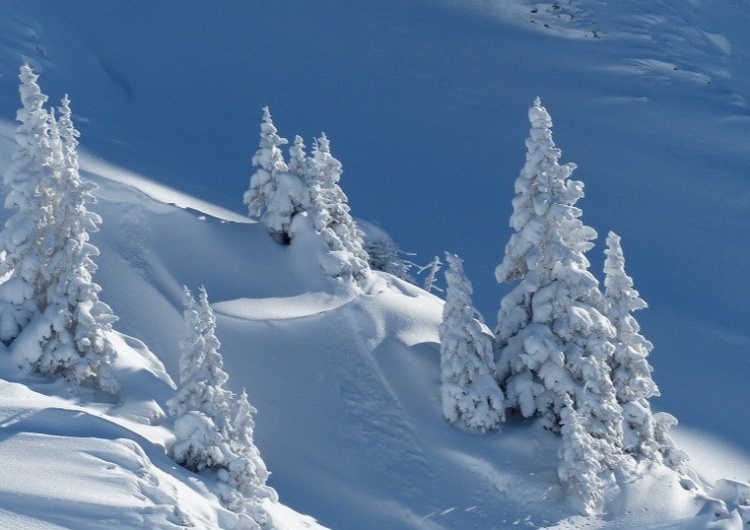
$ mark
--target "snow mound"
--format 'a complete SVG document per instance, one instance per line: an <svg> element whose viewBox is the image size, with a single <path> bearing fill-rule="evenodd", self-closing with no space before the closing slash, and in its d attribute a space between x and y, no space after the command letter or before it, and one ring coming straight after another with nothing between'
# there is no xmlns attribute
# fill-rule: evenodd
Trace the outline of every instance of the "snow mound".
<svg viewBox="0 0 750 530"><path fill-rule="evenodd" d="M248 320L283 320L307 317L320 314L338 308L351 300L325 293L317 292L310 292L294 296L286 297L276 297L252 299L248 298L219 302L212 304L216 312L226 316Z"/></svg>

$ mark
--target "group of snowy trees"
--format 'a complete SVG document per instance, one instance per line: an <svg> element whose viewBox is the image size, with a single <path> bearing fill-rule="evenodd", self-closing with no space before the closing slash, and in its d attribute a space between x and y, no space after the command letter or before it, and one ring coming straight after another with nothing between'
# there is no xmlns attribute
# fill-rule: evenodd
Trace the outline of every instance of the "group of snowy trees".
<svg viewBox="0 0 750 530"><path fill-rule="evenodd" d="M415 283L410 271L414 267L418 274L425 273L424 287L428 292L439 289L435 286L437 273L442 265L438 257L422 268L402 256L407 256L387 234L378 230L365 235L353 219L347 198L339 184L342 173L342 164L331 154L330 141L325 134L313 140L311 155L307 154L304 140L298 135L288 150L288 161L281 148L290 142L278 134L268 107L263 107L259 147L252 160L256 170L250 179L249 189L244 193L244 203L248 206L249 216L259 219L274 240L283 245L290 245L297 238L313 234L320 244L319 263L325 274L363 287L371 270L383 271L405 281Z"/></svg>
<svg viewBox="0 0 750 530"><path fill-rule="evenodd" d="M668 430L677 422L670 414L652 412L649 399L659 394L647 358L653 346L641 334L632 312L647 307L627 274L619 236L611 232L607 240L604 293L589 269L587 254L597 233L582 223L576 203L583 195L583 183L569 179L576 165L559 163L561 154L552 141L552 120L537 98L529 112L531 127L525 164L517 181L510 224L514 230L495 275L500 283L518 282L501 302L494 336L487 333L471 303L472 288L459 257L447 252L446 301L439 333L441 342L442 406L445 419L477 432L497 431L508 416L540 419L544 427L562 436L558 475L590 513L601 509L603 488L618 475L635 471L640 463L659 463L684 473L686 456L675 447ZM16 150L3 180L9 190L5 207L13 211L0 234L0 339L25 368L45 375L61 375L78 385L91 384L112 394L119 388L112 367L116 355L107 336L116 317L99 298L100 288L93 280L97 248L89 242L89 233L97 231L102 219L86 207L94 201L94 184L84 183L79 175L78 136L67 95L57 111L47 109L34 71L26 64L20 71L22 108L17 113ZM271 527L270 519L261 506L263 499L276 500L276 492L265 484L269 473L253 441L253 410L244 391L238 399L224 386L228 382L215 332L216 320L203 287L197 303L186 287L184 317L189 336L181 343L180 386L170 405L175 427L174 459L186 468L216 477L222 502L241 517L247 528ZM329 276L363 286L374 262L382 269L398 264L397 247L374 246L369 256L362 234L351 216L346 197L338 183L343 170L325 134L314 140L311 155L298 135L285 158L281 147L288 143L276 130L268 108L264 108L259 148L252 160L256 169L244 198L250 214L259 218L275 241L285 245L304 235L319 243L321 267ZM438 257L430 264L426 290L431 290L441 263ZM397 267L391 271L407 278L409 270Z"/></svg>
<svg viewBox="0 0 750 530"><path fill-rule="evenodd" d="M175 441L172 450L176 462L190 470L216 477L222 504L242 517L244 528L272 528L272 521L260 503L264 499L278 500L276 492L265 484L269 474L253 439L255 409L249 403L244 389L238 400L225 386L229 377L223 369L223 360L219 351L220 343L216 335L216 318L210 305L205 287L201 287L197 304L187 286L184 291L184 317L188 335L181 343L180 382L177 394L170 402L170 411L174 418Z"/></svg>
<svg viewBox="0 0 750 530"><path fill-rule="evenodd" d="M79 132L74 128L69 98L65 95L57 112L45 108L47 97L43 95L31 66L23 65L19 71L22 106L17 114L16 149L3 180L8 189L5 205L12 212L0 234L0 339L23 368L44 375L63 376L77 386L90 385L112 394L120 389L114 371L115 352L108 337L116 318L108 305L98 299L101 289L93 280L98 249L89 241L89 234L98 230L102 218L86 207L94 202L95 184L81 181L77 151ZM263 499L277 500L276 492L265 484L269 474L253 440L255 409L249 404L245 391L237 400L224 386L228 378L224 370L215 331L215 318L203 287L197 304L186 288L184 314L189 336L182 343L180 386L169 407L175 418L175 442L171 450L176 461L188 469L216 477L221 503L238 514L241 529L273 529L273 524L262 506Z"/></svg>
<svg viewBox="0 0 750 530"><path fill-rule="evenodd" d="M592 248L597 233L580 221L581 210L574 205L583 195L583 182L569 179L576 165L558 163L561 154L552 141L551 118L537 97L529 112L531 129L527 144L526 162L516 183L510 224L515 231L506 247L504 259L495 272L499 283L519 282L502 300L493 338L483 334L470 301L471 288L458 257L448 254L447 295L441 332L442 401L445 418L480 432L498 429L508 413L539 419L546 428L562 436L559 477L591 513L601 509L603 486L620 472L632 473L640 462L660 463L684 473L686 456L674 446L668 431L677 421L666 413L652 413L648 399L659 394L647 358L653 346L641 334L632 312L646 307L625 271L620 238L610 231L606 250L604 294L590 271L585 253Z"/></svg>
<svg viewBox="0 0 750 530"><path fill-rule="evenodd" d="M115 392L119 387L110 367L116 355L106 335L116 318L108 305L99 300L100 287L91 278L97 267L93 261L99 250L89 242L89 233L97 231L102 219L86 207L94 201L92 184L80 179L77 149L79 132L73 127L70 103L66 95L59 108L59 118L44 106L47 100L36 81L38 77L27 64L20 71L20 92L22 105L17 114L16 149L3 180L9 190L4 205L13 212L0 233L0 338L25 368L42 374L61 375L77 384L93 383L106 392Z"/></svg>
<svg viewBox="0 0 750 530"><path fill-rule="evenodd" d="M369 272L368 255L364 248L363 235L352 218L346 196L338 183L342 173L342 165L331 153L330 142L325 133L313 141L312 152L308 155L302 138L298 135L289 150L290 159L288 164L280 147L289 142L280 136L272 121L269 109L264 107L260 136L260 146L252 161L257 170L250 179L250 186L243 198L250 215L259 218L273 238L281 244L289 244L300 234L312 231L324 242L327 251L319 257L323 270L332 277L363 284Z"/></svg>

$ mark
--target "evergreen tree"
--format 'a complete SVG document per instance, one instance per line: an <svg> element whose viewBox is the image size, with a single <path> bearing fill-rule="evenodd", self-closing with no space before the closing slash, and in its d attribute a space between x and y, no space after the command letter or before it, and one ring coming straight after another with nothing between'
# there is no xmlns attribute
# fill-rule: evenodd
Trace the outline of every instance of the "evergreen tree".
<svg viewBox="0 0 750 530"><path fill-rule="evenodd" d="M282 244L289 244L291 240L290 229L293 217L304 209L307 193L306 184L296 172L291 172L284 159L280 146L287 144L287 140L279 136L276 128L273 124L269 108L264 106L260 137L260 146L253 158L253 164L257 169L250 179L250 186L244 197L244 202L248 206L250 215L259 218L275 240ZM296 150L300 149L300 145L295 145Z"/></svg>
<svg viewBox="0 0 750 530"><path fill-rule="evenodd" d="M188 410L175 417L174 427L175 439L171 449L174 459L178 464L192 471L198 472L211 471L216 472L226 467L231 459L231 450L226 440L222 435L219 428L211 417L197 410Z"/></svg>
<svg viewBox="0 0 750 530"><path fill-rule="evenodd" d="M94 202L93 185L83 183L80 177L77 151L79 134L73 125L69 99L63 98L59 123L44 107L46 100L37 83L38 76L25 64L20 73L22 107L18 113L17 147L13 161L5 176L5 183L10 188L5 207L17 210L6 223L0 236L3 258L0 264L0 274L6 277L0 288L0 336L7 345L18 340L17 352L30 369L45 374L60 374L78 384L93 381L103 390L114 393L118 387L110 367L116 354L106 336L115 318L109 307L97 298L101 288L91 279L96 267L92 259L99 250L89 242L89 233L98 230L101 218L87 209L87 204Z"/></svg>
<svg viewBox="0 0 750 530"><path fill-rule="evenodd" d="M50 201L48 181L54 178L55 166L54 153L59 150L51 133L55 127L50 113L43 107L48 98L42 93L37 81L38 77L26 63L20 69L20 92L22 107L18 110L16 119L20 122L15 134L16 148L10 165L4 175L4 183L9 190L5 202L6 208L14 211L0 234L0 276L5 278L0 287L0 338L6 345L13 341L28 324L43 308L45 295L41 269L44 258L42 240L49 217Z"/></svg>
<svg viewBox="0 0 750 530"><path fill-rule="evenodd" d="M322 235L328 246L331 259L325 269L332 277L363 283L369 273L368 256L364 248L363 234L356 225L351 215L346 196L338 183L342 173L342 165L331 153L329 139L324 134L314 142L312 155L308 167L311 201L309 214L314 227Z"/></svg>
<svg viewBox="0 0 750 530"><path fill-rule="evenodd" d="M392 239L366 239L364 249L368 256L368 265L370 269L384 272L390 274L395 277L408 282L414 282L414 278L410 275L409 270L412 266L410 262L403 260L400 255L402 252L398 246Z"/></svg>
<svg viewBox="0 0 750 530"><path fill-rule="evenodd" d="M603 506L603 497L602 493L605 483L600 476L605 469L602 463L605 460L600 452L600 441L591 436L585 425L585 419L575 408L570 395L565 395L563 408L561 410L561 431L562 443L560 447L560 463L558 467L558 475L561 481L575 498L582 503L584 513L593 514L600 513Z"/></svg>
<svg viewBox="0 0 750 530"><path fill-rule="evenodd" d="M181 343L180 372L180 384L176 396L169 402L171 415L175 416L175 441L171 449L176 463L193 471L214 474L218 480L220 501L229 509L245 516L245 523L252 528L272 529L271 519L259 503L263 499L278 500L276 492L265 484L268 472L253 439L255 409L248 403L246 392L235 404L231 392L225 388L229 376L223 369L223 358L219 351L220 343L216 336L216 319L204 287L200 287L199 302L195 301L189 289L184 287L184 317L188 335Z"/></svg>
<svg viewBox="0 0 750 530"><path fill-rule="evenodd" d="M289 149L290 162L289 160L288 170L293 174L303 181L305 185L309 187L309 160L306 154L306 147L303 138L296 134L295 141ZM307 201L309 203L309 197Z"/></svg>
<svg viewBox="0 0 750 530"><path fill-rule="evenodd" d="M171 414L178 417L189 411L196 411L204 414L214 422L222 438L229 439L231 432L231 413L232 393L224 387L228 380L228 375L223 369L223 358L219 351L220 343L216 335L216 319L208 300L207 292L204 287L200 288L198 304L189 289L184 287L184 300L185 308L183 313L188 334L187 338L181 341L180 372L180 384L176 397L170 401Z"/></svg>
<svg viewBox="0 0 750 530"><path fill-rule="evenodd" d="M445 273L447 283L446 300L443 310L443 320L439 329L441 345L441 397L444 417L451 423L461 422L470 429L481 432L498 429L504 418L504 397L494 378L493 344L483 332L480 325L474 318L475 310L471 302L472 287L463 270L462 260L456 255L445 253L449 268Z"/></svg>
<svg viewBox="0 0 750 530"><path fill-rule="evenodd" d="M321 235L329 250L328 254L321 259L321 266L330 276L363 284L369 270L368 255L364 248L363 235L351 216L346 196L338 184L342 171L341 163L331 155L329 139L324 135L314 141L312 155L306 156L303 139L298 135L290 149L290 162L287 166L281 148L288 141L280 136L271 119L270 111L265 106L261 130L260 148L252 159L257 169L250 180L250 187L243 197L251 216L258 217L278 243L291 244L295 231L293 224L295 217L306 217L313 229Z"/></svg>
<svg viewBox="0 0 750 530"><path fill-rule="evenodd" d="M78 383L94 379L103 390L114 392L118 387L110 368L116 354L107 336L116 318L108 305L99 300L100 286L92 280L97 267L92 258L100 253L91 242L89 234L98 230L102 220L99 215L88 210L87 205L96 202L93 193L96 187L93 183L84 183L80 176L77 150L79 133L73 125L69 98L65 95L60 108L60 118L51 136L60 147L55 176L47 191L52 201L46 212L48 218L43 240L45 257L41 271L46 289L42 319L46 320L40 343L41 354L31 362L33 370L47 374L61 373Z"/></svg>
<svg viewBox="0 0 750 530"><path fill-rule="evenodd" d="M653 344L640 334L640 326L632 314L633 311L644 309L648 306L634 287L633 279L625 273L625 261L620 236L610 231L607 240L606 258L604 263L605 281L605 298L608 317L616 329L615 348L610 361L613 381L618 401L623 409L625 450L637 458L645 458L659 462L663 461L678 471L684 471L685 455L674 446L669 431L675 419L667 414L657 426L649 400L660 393L651 375L653 369L646 359L653 348Z"/></svg>
<svg viewBox="0 0 750 530"><path fill-rule="evenodd" d="M249 403L245 389L235 403L235 413L233 423L233 435L230 441L230 445L235 455L228 467L229 481L238 495L235 500L240 500L243 510L256 521L265 525L269 524L270 520L264 509L260 506L259 501L263 499L270 499L275 502L279 499L275 490L266 484L269 474L266 466L254 441L254 415L258 411Z"/></svg>
<svg viewBox="0 0 750 530"><path fill-rule="evenodd" d="M578 413L587 419L586 430L610 448L602 453L612 455L611 466L622 447L622 410L617 402L608 363L613 351L614 327L600 311L603 303L597 280L589 272L585 252L591 248L596 232L580 222L581 210L574 205L583 195L583 183L569 179L575 164L559 165L560 152L552 141L551 118L537 97L529 112L531 131L526 143L527 151L526 163L517 181L511 223L515 231L506 247L504 261L497 267L496 275L499 282L521 281L501 302L496 333L499 349L498 374L509 407L518 411L525 417L539 416L546 428L559 432L565 396L570 396Z"/></svg>
<svg viewBox="0 0 750 530"><path fill-rule="evenodd" d="M604 266L605 278L605 297L608 317L616 329L615 348L611 359L612 377L618 401L623 407L625 419L625 449L636 456L654 458L657 453L654 449L654 428L649 399L660 394L651 376L652 369L646 358L654 346L639 333L640 326L632 315L633 311L646 308L647 304L634 288L632 278L625 273L625 262L619 236L610 231L607 240L606 258Z"/></svg>
<svg viewBox="0 0 750 530"><path fill-rule="evenodd" d="M408 255L408 253L403 252L388 234L380 229L368 227L364 232L364 249L368 257L368 265L370 269L385 272L405 281L414 283L414 279L408 271L415 265L411 262L403 259L402 256Z"/></svg>

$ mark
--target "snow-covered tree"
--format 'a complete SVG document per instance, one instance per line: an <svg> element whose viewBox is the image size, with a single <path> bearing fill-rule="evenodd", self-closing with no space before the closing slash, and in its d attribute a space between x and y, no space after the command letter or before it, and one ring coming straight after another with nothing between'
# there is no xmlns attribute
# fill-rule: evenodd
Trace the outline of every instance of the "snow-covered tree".
<svg viewBox="0 0 750 530"><path fill-rule="evenodd" d="M558 475L560 480L577 501L581 503L582 511L589 514L601 513L603 505L603 488L606 483L599 475L605 471L603 464L604 458L600 451L601 441L592 437L585 425L586 420L575 408L571 396L567 395L564 398L564 405L561 411L561 431L562 443L560 447L560 462L558 468Z"/></svg>
<svg viewBox="0 0 750 530"><path fill-rule="evenodd" d="M331 154L330 142L324 134L314 141L312 155L308 167L308 180L311 200L309 214L314 227L324 238L330 251L330 257L325 268L332 277L352 280L361 284L367 278L369 270L367 253L364 249L363 235L351 216L346 196L338 183L342 173L342 164Z"/></svg>
<svg viewBox="0 0 750 530"><path fill-rule="evenodd" d="M364 249L368 256L368 262L370 269L385 272L403 280L414 283L414 279L409 272L411 268L415 266L412 262L404 258L411 255L401 250L396 242L382 229L370 223L359 223L359 227L362 229L364 241Z"/></svg>
<svg viewBox="0 0 750 530"><path fill-rule="evenodd" d="M368 264L371 269L388 273L398 278L412 283L414 280L409 271L413 264L401 257L402 252L398 245L390 238L369 239L366 237L364 249L368 256Z"/></svg>
<svg viewBox="0 0 750 530"><path fill-rule="evenodd" d="M184 287L184 317L188 335L181 343L180 372L180 383L176 396L169 401L171 415L175 416L175 440L171 450L176 462L192 471L212 473L216 476L221 500L228 509L248 516L247 522L250 528L272 529L271 519L259 503L263 499L278 500L276 492L266 485L268 471L253 440L255 410L249 403L244 390L238 401L234 401L232 392L225 388L229 376L224 370L219 340L216 336L216 318L209 303L206 289L201 287L197 304L189 289Z"/></svg>
<svg viewBox="0 0 750 530"><path fill-rule="evenodd" d="M685 475L687 472L687 463L689 459L688 455L677 447L671 435L672 428L678 424L678 420L673 416L665 412L658 412L653 414L654 436L658 449L663 458L663 463L678 473Z"/></svg>
<svg viewBox="0 0 750 530"><path fill-rule="evenodd" d="M280 147L288 143L286 139L279 136L268 107L264 107L261 128L259 149L253 157L253 164L257 169L250 179L250 185L244 196L244 202L248 206L250 215L259 218L276 241L288 245L291 241L290 227L294 216L305 209L309 195L306 183L297 172L302 168L295 166L292 172L287 165ZM301 142L295 144L293 154L304 158L304 146ZM294 162L300 161L295 157Z"/></svg>
<svg viewBox="0 0 750 530"><path fill-rule="evenodd" d="M226 440L220 433L220 429L212 418L201 412L194 410L188 410L176 417L174 423L175 440L172 446L172 453L176 462L187 469L197 472L210 471L216 471L225 467L231 458L231 450Z"/></svg>
<svg viewBox="0 0 750 530"><path fill-rule="evenodd" d="M44 99L36 82L37 77L26 64L21 69L21 92L24 105L18 115L22 122L15 162L6 175L6 182L11 188L6 206L19 209L9 220L0 236L5 254L1 268L7 279L0 287L3 311L3 337L6 342L18 340L20 344L17 348L24 363L34 371L47 375L61 374L76 383L94 382L103 390L114 393L119 387L110 368L116 354L107 337L115 318L109 306L99 300L100 287L92 280L96 267L93 258L99 250L89 242L89 233L97 231L102 218L87 209L87 205L94 202L94 185L81 181L77 151L79 134L73 124L69 98L65 97L62 102L59 121L43 108ZM20 308L25 318L18 318ZM35 150L37 157L29 156Z"/></svg>
<svg viewBox="0 0 750 530"><path fill-rule="evenodd" d="M605 299L608 317L616 329L615 348L610 360L613 381L618 401L623 409L625 450L634 456L659 462L663 461L678 471L683 471L686 456L674 446L669 430L676 421L672 416L663 414L658 425L650 407L649 399L660 394L651 376L653 369L646 359L654 346L640 332L640 327L632 312L646 308L647 304L634 287L633 279L625 273L625 261L620 237L612 231L608 233L605 265Z"/></svg>
<svg viewBox="0 0 750 530"><path fill-rule="evenodd" d="M420 269L419 272L427 270L427 275L425 279L423 289L428 292L432 292L434 290L440 290L435 285L437 278L437 274L441 269L443 264L440 259L439 256L435 256L433 260L428 264Z"/></svg>
<svg viewBox="0 0 750 530"><path fill-rule="evenodd" d="M235 457L229 462L227 470L228 474L228 481L232 486L236 495L230 497L227 503L230 508L234 509L231 504L239 502L238 506L257 522L267 526L270 522L267 514L258 502L264 499L270 499L275 502L279 499L275 490L266 484L269 474L266 466L254 441L254 416L257 411L249 402L246 391L244 389L236 402L233 423L233 434L229 442Z"/></svg>
<svg viewBox="0 0 750 530"><path fill-rule="evenodd" d="M44 307L45 290L41 276L41 268L44 260L42 238L48 219L51 199L47 191L57 169L54 154L60 147L56 145L51 133L55 126L50 113L44 108L47 98L42 92L37 82L38 78L29 65L23 65L20 69L20 92L22 107L18 110L16 119L20 122L15 134L16 147L10 164L4 175L4 184L9 189L4 205L13 212L0 233L0 279L0 338L6 345L13 341L28 324Z"/></svg>
<svg viewBox="0 0 750 530"><path fill-rule="evenodd" d="M516 410L524 417L540 417L545 427L559 433L566 394L570 396L578 413L587 419L586 430L594 437L609 444L607 454L619 455L622 445L622 410L617 401L610 375L609 359L613 352L614 327L600 310L603 303L597 280L588 271L589 263L585 255L597 233L580 221L581 210L574 205L583 195L583 183L569 179L575 164L559 165L560 152L552 141L551 118L537 97L529 112L531 127L530 136L526 141L527 151L526 162L516 183L511 224L515 231L506 247L504 261L495 269L498 282L522 281L501 301L496 337L499 348L498 374L509 408Z"/></svg>
<svg viewBox="0 0 750 530"><path fill-rule="evenodd" d="M231 431L231 404L233 400L232 393L224 387L228 380L228 375L223 369L223 358L219 351L220 343L216 335L216 319L208 300L206 288L201 286L199 293L199 300L197 304L189 289L184 287L184 302L185 308L183 313L188 336L179 343L181 348L179 388L175 397L170 402L171 413L177 417L189 411L201 412L211 419L224 439L229 439Z"/></svg>
<svg viewBox="0 0 750 530"><path fill-rule="evenodd" d="M646 358L654 346L640 332L640 326L631 313L636 310L644 309L648 306L633 286L633 280L625 273L625 262L621 244L621 238L613 232L609 232L607 240L606 258L604 263L605 281L605 298L608 317L616 329L615 349L611 358L612 376L618 401L623 407L625 419L625 450L638 456L651 458L655 457L654 444L654 428L649 399L660 394L651 376L652 368Z"/></svg>
<svg viewBox="0 0 750 530"><path fill-rule="evenodd" d="M321 266L330 276L362 284L369 273L368 255L364 248L363 235L351 216L346 196L338 185L342 172L342 165L331 153L329 140L324 134L313 142L312 156L307 156L303 139L298 135L289 150L290 160L288 166L280 147L288 143L286 139L281 137L273 123L269 109L265 106L261 125L260 146L252 160L256 169L250 180L250 186L244 195L244 202L248 206L250 216L258 217L278 243L290 244L301 225L293 226L295 218L307 218L307 225L321 235L328 249L328 253L321 257Z"/></svg>
<svg viewBox="0 0 750 530"><path fill-rule="evenodd" d="M59 137L62 163L51 183L56 186L47 191L54 200L49 210L44 239L45 260L41 269L46 289L45 310L40 318L46 320L46 326L37 325L38 329L46 329L40 338L41 354L30 363L34 370L46 374L62 373L79 383L93 378L103 390L114 392L118 387L110 367L116 355L107 335L116 319L108 305L99 300L100 286L92 280L97 267L92 259L100 253L90 241L89 233L98 231L101 220L99 215L88 210L87 205L95 202L94 184L83 182L80 176L77 150L79 134L73 124L69 98L65 95L60 108L60 117L53 138Z"/></svg>
<svg viewBox="0 0 750 530"><path fill-rule="evenodd" d="M309 186L309 167L310 161L306 153L306 147L303 138L297 134L293 143L289 149L289 159L288 170L302 180L305 184Z"/></svg>
<svg viewBox="0 0 750 530"><path fill-rule="evenodd" d="M462 260L454 254L445 253L449 266L445 274L447 283L446 300L443 310L443 320L439 328L439 335L441 343L441 397L444 417L451 423L461 422L469 429L481 432L498 429L504 418L504 397L494 377L493 344L474 317L475 311L471 301L472 287L463 270Z"/></svg>

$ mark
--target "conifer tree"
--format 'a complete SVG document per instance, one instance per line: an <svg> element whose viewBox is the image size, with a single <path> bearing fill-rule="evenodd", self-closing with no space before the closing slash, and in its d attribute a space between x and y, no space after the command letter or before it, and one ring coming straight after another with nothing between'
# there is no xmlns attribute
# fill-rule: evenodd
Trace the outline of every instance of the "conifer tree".
<svg viewBox="0 0 750 530"><path fill-rule="evenodd" d="M331 155L330 142L324 134L314 141L311 157L306 155L303 139L298 135L289 150L290 161L288 166L280 148L289 142L280 136L272 121L269 109L265 106L261 130L260 148L252 159L257 169L250 180L250 187L244 196L244 201L248 206L250 216L258 217L276 241L282 244L291 244L295 233L293 222L296 217L306 217L313 229L321 235L329 250L328 254L321 259L321 266L332 277L363 284L369 271L368 256L364 248L363 234L359 229L351 216L346 196L338 184L342 171L341 163Z"/></svg>
<svg viewBox="0 0 750 530"><path fill-rule="evenodd" d="M221 437L229 439L231 431L231 413L232 393L224 387L228 380L228 375L223 369L223 358L219 351L220 343L216 335L216 318L209 303L205 287L200 287L199 300L197 304L189 289L184 286L184 317L188 335L181 343L180 370L180 385L176 396L170 403L171 413L177 417L189 411L196 411L205 415L213 421Z"/></svg>
<svg viewBox="0 0 750 530"><path fill-rule="evenodd" d="M652 368L646 359L654 346L640 332L640 326L632 314L633 311L644 309L648 306L635 288L631 277L626 274L624 256L621 245L621 238L613 232L608 233L605 265L605 298L608 317L616 329L615 348L610 361L613 381L618 401L623 408L624 424L624 449L637 458L645 458L666 464L678 471L684 471L685 454L674 446L669 430L676 421L672 416L662 414L661 421L657 423L651 409L650 398L661 394L652 378Z"/></svg>
<svg viewBox="0 0 750 530"><path fill-rule="evenodd" d="M249 404L245 391L235 404L232 392L225 388L229 376L224 370L219 340L216 336L216 319L208 300L206 289L201 286L198 304L186 286L184 292L184 317L188 335L181 343L180 372L180 384L176 396L169 402L171 415L175 416L175 441L172 447L173 456L177 463L193 471L213 474L218 479L219 495L223 504L229 509L243 515L248 527L269 529L273 527L271 519L260 504L262 499L278 500L276 492L266 485L268 471L253 440L255 409Z"/></svg>
<svg viewBox="0 0 750 530"><path fill-rule="evenodd" d="M367 278L369 270L367 253L365 252L363 234L352 218L346 196L338 183L342 173L342 164L331 154L330 142L324 134L314 142L312 154L308 168L311 201L309 214L314 227L323 237L329 248L333 263L327 267L327 272L334 277L361 283Z"/></svg>
<svg viewBox="0 0 750 530"><path fill-rule="evenodd" d="M92 379L104 390L114 392L119 388L110 367L116 355L107 335L116 319L108 305L99 300L100 286L92 280L97 267L92 258L99 254L97 247L90 243L90 232L97 232L102 221L99 215L88 210L87 205L95 203L95 184L83 182L80 176L77 150L79 133L73 125L70 101L65 95L60 108L60 117L51 136L60 147L59 162L48 193L53 200L50 208L46 211L48 218L44 235L45 258L41 270L46 290L43 317L47 322L40 341L41 354L30 363L35 371L47 374L62 373L79 384Z"/></svg>
<svg viewBox="0 0 750 530"><path fill-rule="evenodd" d="M605 470L603 455L598 451L601 441L592 437L585 425L586 419L576 410L570 395L565 395L564 400L564 405L561 411L561 431L562 443L560 447L560 462L558 468L558 476L569 492L580 502L585 513L594 514L601 512L603 505L603 497L602 493L605 483L599 475Z"/></svg>
<svg viewBox="0 0 750 530"><path fill-rule="evenodd" d="M365 234L364 245L364 249L368 256L368 264L371 270L375 270L385 272L394 276L399 279L413 283L414 279L409 272L414 263L403 260L400 254L405 254L391 238L386 233L373 236L369 234Z"/></svg>
<svg viewBox="0 0 750 530"><path fill-rule="evenodd" d="M22 107L18 113L19 125L14 160L5 176L5 183L10 189L5 206L16 210L0 234L0 245L3 251L0 273L7 278L0 286L0 337L7 344L23 338L16 349L29 368L43 374L61 374L76 383L95 382L103 391L114 392L119 388L110 368L116 354L106 335L115 319L109 307L97 298L101 288L91 279L96 267L92 258L99 250L89 242L89 233L97 230L102 218L87 209L87 205L94 202L93 185L82 182L79 173L77 131L73 124L69 98L63 98L59 122L43 107L46 100L37 83L38 76L25 64L20 73Z"/></svg>
<svg viewBox="0 0 750 530"><path fill-rule="evenodd" d="M289 244L291 240L290 228L294 216L303 210L306 202L307 186L298 174L289 170L280 147L288 143L286 139L279 136L268 107L264 107L260 138L260 146L253 158L253 164L257 169L250 179L250 186L244 196L244 202L248 206L250 216L258 217L275 240L282 244ZM299 155L298 150L305 146L295 145L295 154ZM295 170L301 169L295 166Z"/></svg>
<svg viewBox="0 0 750 530"><path fill-rule="evenodd" d="M13 341L28 324L44 307L45 292L41 272L44 257L42 253L42 236L46 229L51 198L47 191L50 186L48 181L54 178L55 168L54 152L60 148L55 144L51 133L55 126L49 112L44 108L47 98L42 92L37 82L38 76L26 63L20 69L20 92L22 107L18 110L16 119L20 122L15 134L16 148L10 165L4 175L4 183L9 190L4 205L13 212L0 233L0 277L7 277L0 286L0 338L6 345Z"/></svg>
<svg viewBox="0 0 750 530"><path fill-rule="evenodd" d="M266 466L254 441L254 416L257 411L249 402L244 388L235 405L235 413L233 423L233 435L230 440L230 444L235 456L228 465L229 481L237 493L235 500L239 500L243 511L255 521L266 527L271 523L267 513L259 503L264 499L269 499L274 502L278 501L278 496L275 490L266 484L269 474Z"/></svg>
<svg viewBox="0 0 750 530"><path fill-rule="evenodd" d="M451 423L461 422L469 429L480 432L497 430L504 419L504 397L494 378L493 344L483 332L480 325L474 318L475 310L471 302L472 287L463 270L462 260L456 255L445 253L449 267L445 274L447 283L446 300L443 309L443 320L439 329L441 345L441 398L444 417Z"/></svg>
<svg viewBox="0 0 750 530"><path fill-rule="evenodd" d="M531 131L526 143L527 149L526 163L517 181L511 223L515 231L506 247L504 261L495 269L498 282L522 281L501 301L496 334L499 349L498 374L509 408L516 410L524 417L538 416L546 428L559 432L565 396L570 396L578 413L587 419L586 428L590 435L609 446L602 454L619 455L622 445L622 410L617 402L608 363L613 351L614 327L600 311L603 303L597 280L588 271L589 263L584 253L591 248L596 232L580 222L581 210L574 205L583 195L583 183L569 179L575 164L559 165L560 152L552 141L551 118L537 97L529 112Z"/></svg>
<svg viewBox="0 0 750 530"><path fill-rule="evenodd" d="M288 170L295 175L309 187L309 160L306 154L306 147L303 138L296 134L295 141L289 149L290 162L289 160Z"/></svg>

